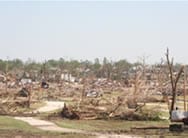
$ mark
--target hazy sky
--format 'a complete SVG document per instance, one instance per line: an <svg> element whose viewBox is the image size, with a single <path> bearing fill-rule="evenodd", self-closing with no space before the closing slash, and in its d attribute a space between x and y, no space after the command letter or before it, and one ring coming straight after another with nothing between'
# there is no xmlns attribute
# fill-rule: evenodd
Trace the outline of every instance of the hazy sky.
<svg viewBox="0 0 188 138"><path fill-rule="evenodd" d="M92 60L97 57L100 58L106 57L113 60L126 59L132 62L136 61L143 56L148 56L147 62L152 63L159 62L164 55L167 46L177 62L188 63L188 1L184 1L180 2L176 1L171 2L169 1L164 2L142 1L141 0L132 2L120 0L119 2L115 1L80 1L62 1L50 2L38 1L6 2L0 1L0 58L6 59L7 55L10 59L17 58L25 60L29 58L41 61L52 58L57 59L61 57L68 59L87 59Z"/></svg>

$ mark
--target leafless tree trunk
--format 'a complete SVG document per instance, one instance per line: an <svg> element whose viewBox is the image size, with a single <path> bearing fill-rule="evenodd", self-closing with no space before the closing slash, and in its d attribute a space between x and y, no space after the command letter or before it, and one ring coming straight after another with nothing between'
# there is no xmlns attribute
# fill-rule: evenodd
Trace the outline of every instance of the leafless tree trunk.
<svg viewBox="0 0 188 138"><path fill-rule="evenodd" d="M171 117L171 113L174 109L176 101L176 94L177 84L183 71L184 67L182 66L179 71L176 77L173 72L174 72L173 69L173 58L170 62L169 55L169 50L167 49L166 57L169 71L170 74L170 78L172 90L172 101L170 109L170 119Z"/></svg>
<svg viewBox="0 0 188 138"><path fill-rule="evenodd" d="M186 89L187 81L186 70L186 66L184 66L184 111L187 111L186 102Z"/></svg>
<svg viewBox="0 0 188 138"><path fill-rule="evenodd" d="M30 108L31 100L32 87L31 83L30 85L27 86L28 94L28 96L27 107Z"/></svg>
<svg viewBox="0 0 188 138"><path fill-rule="evenodd" d="M7 59L5 71L5 78L6 76L5 85L5 92L8 93L8 56Z"/></svg>
<svg viewBox="0 0 188 138"><path fill-rule="evenodd" d="M162 100L166 102L168 106L169 111L170 109L170 102L168 96L166 92L168 88L168 86L169 78L167 74L168 74L168 67L167 69L164 63L164 61L165 60L161 59L161 62L157 65L158 69L156 73L155 73L157 76L157 84L158 82L157 91L158 89L161 93L163 97L163 98Z"/></svg>

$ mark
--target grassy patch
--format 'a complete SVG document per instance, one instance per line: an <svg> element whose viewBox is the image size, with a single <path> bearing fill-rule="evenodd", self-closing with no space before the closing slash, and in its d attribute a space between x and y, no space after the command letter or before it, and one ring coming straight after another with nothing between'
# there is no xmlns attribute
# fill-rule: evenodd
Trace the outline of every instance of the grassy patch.
<svg viewBox="0 0 188 138"><path fill-rule="evenodd" d="M56 120L58 121L54 121L55 123L61 127L67 128L78 129L90 131L94 131L103 132L103 131L108 132L108 131L115 132L129 132L133 126L134 127L151 126L168 126L168 121L130 121L112 120L60 120L62 121Z"/></svg>
<svg viewBox="0 0 188 138"><path fill-rule="evenodd" d="M109 120L105 120L107 121L101 120L59 120L54 122L61 127L67 128L78 129L79 129L92 132L94 131L96 132L107 133L111 134L112 133L123 134L134 135L138 135L143 137L154 138L164 137L165 138L179 138L188 137L188 130L186 130L183 132L182 133L178 132L174 133L169 132L168 125L169 127L169 122L167 121L127 121ZM167 128L159 129L132 129L130 128L141 127L165 127Z"/></svg>
<svg viewBox="0 0 188 138"><path fill-rule="evenodd" d="M88 135L84 134L80 134L66 133L53 134L48 132L42 133L36 133L26 132L28 133L21 131L15 130L10 133L10 131L8 130L1 130L0 128L0 137L3 138L17 138L15 137L22 138L96 138L93 136Z"/></svg>
<svg viewBox="0 0 188 138"><path fill-rule="evenodd" d="M14 130L18 130L28 132L32 132L30 131L35 132L40 132L40 130L31 126L28 124L24 122L14 119L11 117L4 116L0 116L0 130L11 130L9 131Z"/></svg>
<svg viewBox="0 0 188 138"><path fill-rule="evenodd" d="M25 123L25 122L14 119L11 117L4 116L0 116L0 137L16 137L14 136L27 137L34 138L38 137L51 138L51 137L58 138L62 137L65 138L78 138L76 137L83 138L91 138L93 137L88 135L82 134L71 134L73 133L68 134L61 132L63 133L55 132L43 131L34 127L29 125L30 124Z"/></svg>

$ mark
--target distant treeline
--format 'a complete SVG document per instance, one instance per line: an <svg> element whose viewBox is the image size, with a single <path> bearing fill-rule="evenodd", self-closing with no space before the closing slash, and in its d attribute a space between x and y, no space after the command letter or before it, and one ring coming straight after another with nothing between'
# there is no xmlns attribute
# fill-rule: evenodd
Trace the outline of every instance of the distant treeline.
<svg viewBox="0 0 188 138"><path fill-rule="evenodd" d="M0 71L4 73L12 72L16 71L29 72L33 72L33 71L41 73L47 72L54 71L68 72L75 76L78 76L88 74L93 75L97 77L102 77L114 79L120 79L131 69L135 66L145 66L145 63L138 62L136 63L131 63L124 59L117 61L113 61L106 58L103 59L101 63L97 57L93 62L87 60L83 61L73 60L66 60L62 58L61 58L57 60L52 59L44 62L37 62L33 60L30 60L30 59L25 62L19 59L7 60L0 60Z"/></svg>

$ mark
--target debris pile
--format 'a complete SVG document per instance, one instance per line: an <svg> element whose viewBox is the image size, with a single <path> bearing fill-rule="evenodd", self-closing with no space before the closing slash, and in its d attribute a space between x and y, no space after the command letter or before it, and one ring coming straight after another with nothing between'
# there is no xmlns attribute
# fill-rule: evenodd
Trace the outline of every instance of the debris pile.
<svg viewBox="0 0 188 138"><path fill-rule="evenodd" d="M74 119L80 119L80 116L74 111L69 109L66 105L65 103L64 106L61 112L60 113L62 118L71 119L71 120Z"/></svg>

